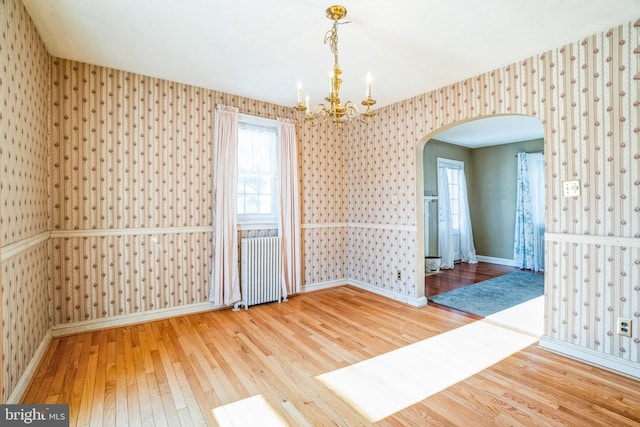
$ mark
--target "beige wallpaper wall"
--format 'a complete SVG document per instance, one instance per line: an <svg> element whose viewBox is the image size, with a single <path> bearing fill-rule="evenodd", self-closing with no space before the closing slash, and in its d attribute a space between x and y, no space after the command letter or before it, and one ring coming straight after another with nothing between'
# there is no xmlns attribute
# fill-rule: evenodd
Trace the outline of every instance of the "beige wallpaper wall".
<svg viewBox="0 0 640 427"><path fill-rule="evenodd" d="M299 118L297 133L301 142L301 157L300 161L301 173L301 220L303 224L302 251L303 285L309 286L330 283L343 283L347 275L347 244L348 236L346 224L347 198L346 189L347 147L344 141L344 129L339 130L329 124L310 125Z"/></svg>
<svg viewBox="0 0 640 427"><path fill-rule="evenodd" d="M51 325L49 313L50 301L50 294L48 272L48 243L43 241L2 261L3 306L3 394L5 400L10 396L42 342Z"/></svg>
<svg viewBox="0 0 640 427"><path fill-rule="evenodd" d="M0 103L0 198L0 205L2 268L2 305L2 374L0 403L9 397L50 327L49 308L48 267L46 233L48 229L48 130L49 56L21 2L14 0L0 1Z"/></svg>
<svg viewBox="0 0 640 427"><path fill-rule="evenodd" d="M0 82L2 109L2 134L2 171L4 179L0 182L2 194L2 246L11 244L48 230L47 143L48 96L49 74L49 57L28 15L20 2L9 1L2 5L2 46L0 59L3 65L0 70L2 78Z"/></svg>
<svg viewBox="0 0 640 427"><path fill-rule="evenodd" d="M461 120L497 114L525 114L540 117L545 127L547 234L548 243L546 282L546 333L549 338L631 362L639 363L640 280L640 209L639 74L640 48L639 23L629 23L574 43L396 104L379 111L372 127L357 125L348 129L348 223L365 223L350 228L348 276L382 288L390 288L405 296L417 292L412 286L416 263L406 258L416 255L416 157L420 155L415 149L438 129ZM574 178L582 181L582 196L575 199L561 197L561 181ZM635 338L619 337L614 330L617 316L635 319ZM397 282L388 273L398 266L407 268L406 280Z"/></svg>
<svg viewBox="0 0 640 427"><path fill-rule="evenodd" d="M53 230L52 279L55 325L207 301L210 270L213 200L212 140L213 112L217 102L236 106L243 113L270 118L293 117L292 109L195 87L67 60L54 59L52 71L52 212ZM330 126L313 127L305 125L299 128L302 205L302 220L311 227L304 232L304 260L305 283L328 282L345 278L344 185L345 149Z"/></svg>

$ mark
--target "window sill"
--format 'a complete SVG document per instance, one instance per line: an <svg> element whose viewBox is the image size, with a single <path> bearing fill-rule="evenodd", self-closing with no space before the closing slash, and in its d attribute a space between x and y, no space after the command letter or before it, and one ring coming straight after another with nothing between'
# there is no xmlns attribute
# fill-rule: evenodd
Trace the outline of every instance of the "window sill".
<svg viewBox="0 0 640 427"><path fill-rule="evenodd" d="M239 231L245 230L265 230L278 229L278 224L275 222L270 222L258 221L254 222L246 221L236 223Z"/></svg>

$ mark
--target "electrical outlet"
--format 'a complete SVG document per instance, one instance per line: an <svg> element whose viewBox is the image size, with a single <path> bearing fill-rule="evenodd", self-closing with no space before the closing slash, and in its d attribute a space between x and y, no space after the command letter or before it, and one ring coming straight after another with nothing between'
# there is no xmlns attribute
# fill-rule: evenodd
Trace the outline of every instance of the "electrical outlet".
<svg viewBox="0 0 640 427"><path fill-rule="evenodd" d="M632 321L631 319L623 318L618 318L617 321L617 334L622 336L631 337L632 329Z"/></svg>
<svg viewBox="0 0 640 427"><path fill-rule="evenodd" d="M562 180L563 192L563 196L566 197L575 197L580 196L580 180L564 180L563 182Z"/></svg>
<svg viewBox="0 0 640 427"><path fill-rule="evenodd" d="M397 270L396 273L396 280L398 281L402 280L402 272L401 270Z"/></svg>

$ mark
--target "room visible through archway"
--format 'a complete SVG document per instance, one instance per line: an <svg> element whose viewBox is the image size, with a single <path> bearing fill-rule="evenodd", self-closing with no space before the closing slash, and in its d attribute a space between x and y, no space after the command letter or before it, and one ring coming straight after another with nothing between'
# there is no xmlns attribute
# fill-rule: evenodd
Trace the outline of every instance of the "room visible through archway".
<svg viewBox="0 0 640 427"><path fill-rule="evenodd" d="M423 236L425 262L425 295L432 305L437 299L432 297L502 276L508 283L522 279L527 280L533 276L520 273L521 263L514 254L518 189L518 153L539 153L543 152L544 132L542 123L535 117L515 115L489 117L454 125L426 137L423 152ZM456 197L443 197L441 185L442 177L438 175L437 164L459 164L466 177L466 194L470 219L468 226L455 221L461 216L455 203ZM451 307L483 317L511 303L507 301L498 303L494 307L476 307L462 304L458 308L455 299ZM468 227L472 231L472 244L473 257L465 257L460 249L460 231ZM437 267L448 254L446 242L453 237L452 244L455 262L443 265L446 269ZM528 298L528 282L524 286L525 294L518 296L519 286L509 285L515 302L520 298ZM543 289L543 278L538 270L526 265L525 273L538 272L540 277L534 277L537 289ZM544 215L538 235L540 242L544 243ZM454 222L449 229L443 226L447 217L454 217ZM544 208L544 187L540 193ZM449 299L440 299L449 305ZM463 246L470 243L463 239ZM451 208L443 211L443 206ZM505 276L512 273L517 275Z"/></svg>

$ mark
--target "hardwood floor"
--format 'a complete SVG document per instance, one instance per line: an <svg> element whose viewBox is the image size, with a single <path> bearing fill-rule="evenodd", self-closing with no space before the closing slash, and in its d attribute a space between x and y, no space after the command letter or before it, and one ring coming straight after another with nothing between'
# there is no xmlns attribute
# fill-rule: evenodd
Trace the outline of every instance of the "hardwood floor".
<svg viewBox="0 0 640 427"><path fill-rule="evenodd" d="M640 385L638 381L568 359L532 345L459 382L373 423L316 377L398 349L413 348L412 344L440 338L451 330L474 323L473 319L431 306L416 308L349 286L343 286L291 297L287 303L257 306L237 312L223 310L86 333L54 339L23 398L23 403L70 403L71 425L148 426L217 425L212 409L260 394L285 425L297 426L524 425L640 425ZM432 374L407 377L407 388L428 383L435 378L447 374L447 369L434 367ZM403 366L389 366L387 379L400 381L393 373ZM457 358L475 358L474 354L455 354ZM388 399L396 398L390 391Z"/></svg>
<svg viewBox="0 0 640 427"><path fill-rule="evenodd" d="M447 292L461 287L466 286L516 271L520 270L519 268L502 265L480 262L476 264L462 263L456 263L453 269L442 269L438 274L429 275L425 277L425 296L429 297Z"/></svg>

